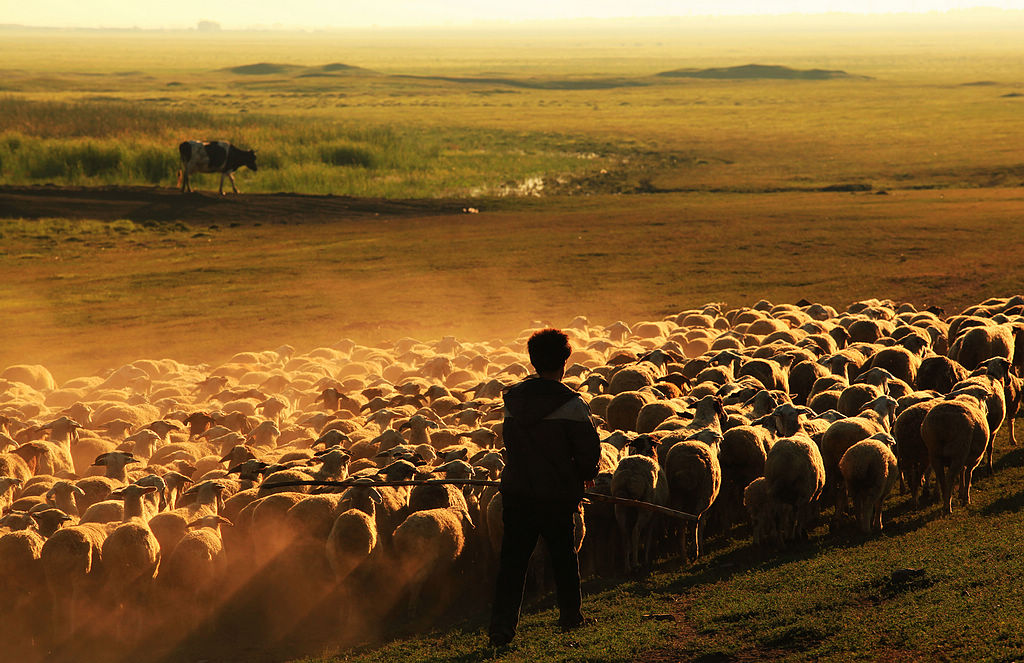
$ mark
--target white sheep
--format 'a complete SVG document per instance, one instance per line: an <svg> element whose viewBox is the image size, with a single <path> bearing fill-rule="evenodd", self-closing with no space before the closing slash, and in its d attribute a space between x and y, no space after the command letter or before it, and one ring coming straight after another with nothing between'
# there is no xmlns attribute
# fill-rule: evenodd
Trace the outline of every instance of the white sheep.
<svg viewBox="0 0 1024 663"><path fill-rule="evenodd" d="M612 496L620 498L647 502L665 506L669 499L669 487L667 477L657 461L657 441L649 435L643 435L630 442L629 448L631 453L620 459L612 478ZM624 566L627 573L635 572L650 564L653 555L654 513L616 504L615 515L624 544L625 552ZM644 554L641 563L641 550Z"/></svg>
<svg viewBox="0 0 1024 663"><path fill-rule="evenodd" d="M888 443L892 438L883 433L858 442L849 448L840 459L839 468L861 530L866 534L873 530L877 532L882 530L882 503L898 480L897 460Z"/></svg>
<svg viewBox="0 0 1024 663"><path fill-rule="evenodd" d="M959 497L962 505L970 504L970 489L973 472L983 458L989 439L989 431L984 404L967 396L962 396L951 400L938 403L925 415L921 425L921 436L928 450L930 462L942 491L943 503L947 513L952 513L952 485L955 480L960 488Z"/></svg>
<svg viewBox="0 0 1024 663"><path fill-rule="evenodd" d="M777 440L769 452L765 464L766 485L778 533L783 541L806 538L817 507L817 502L825 482L825 470L821 454L812 440L802 435Z"/></svg>
<svg viewBox="0 0 1024 663"><path fill-rule="evenodd" d="M686 524L686 534L682 542L683 554L693 561L699 558L706 522L704 515L718 496L722 481L722 471L719 463L717 443L713 448L703 442L691 439L674 444L667 454L664 465L664 473L668 483L669 504L675 509L698 516L697 522Z"/></svg>

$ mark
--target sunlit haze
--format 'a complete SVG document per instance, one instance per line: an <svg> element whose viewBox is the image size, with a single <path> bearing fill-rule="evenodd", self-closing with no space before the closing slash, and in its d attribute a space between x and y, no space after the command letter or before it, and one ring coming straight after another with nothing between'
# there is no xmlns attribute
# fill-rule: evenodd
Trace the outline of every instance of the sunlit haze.
<svg viewBox="0 0 1024 663"><path fill-rule="evenodd" d="M628 3L616 0L520 0L516 3L480 2L473 0L422 1L418 0L382 0L370 3L332 0L293 0L289 2L262 0L181 0L171 3L152 3L133 0L46 0L39 2L0 0L0 23L52 27L188 29L195 27L199 21L215 22L225 29L266 28L298 28L302 29L461 25L479 23L598 18L727 15L765 15L843 13L867 14L946 12L984 7L998 9L1024 10L1024 0L790 0L770 2L755 0L721 0L714 2L702 0L638 0Z"/></svg>

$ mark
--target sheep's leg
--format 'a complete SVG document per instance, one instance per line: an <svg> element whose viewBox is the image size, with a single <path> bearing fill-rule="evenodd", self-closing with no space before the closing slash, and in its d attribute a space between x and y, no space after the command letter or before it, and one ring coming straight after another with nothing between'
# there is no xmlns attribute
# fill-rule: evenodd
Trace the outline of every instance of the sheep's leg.
<svg viewBox="0 0 1024 663"><path fill-rule="evenodd" d="M993 459L994 445L995 431L993 431L989 438L986 450L986 459L988 472L989 476L994 476Z"/></svg>
<svg viewBox="0 0 1024 663"><path fill-rule="evenodd" d="M960 478L960 498L961 504L965 506L970 504L970 488L973 470L965 467Z"/></svg>
<svg viewBox="0 0 1024 663"><path fill-rule="evenodd" d="M694 546L693 561L697 560L703 547L705 526L706 524L704 519L699 516L694 531L694 537L693 542Z"/></svg>
<svg viewBox="0 0 1024 663"><path fill-rule="evenodd" d="M937 480L941 488L943 503L945 505L947 514L952 514L952 488L953 472L952 467L947 474L944 466L935 466L934 469Z"/></svg>

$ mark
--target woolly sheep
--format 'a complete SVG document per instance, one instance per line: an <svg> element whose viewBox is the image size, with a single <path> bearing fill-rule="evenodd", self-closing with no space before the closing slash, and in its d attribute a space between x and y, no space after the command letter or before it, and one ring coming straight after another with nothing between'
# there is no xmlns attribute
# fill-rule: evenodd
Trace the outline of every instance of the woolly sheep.
<svg viewBox="0 0 1024 663"><path fill-rule="evenodd" d="M456 508L439 508L411 513L393 533L393 542L396 564L401 578L408 578L409 594L409 612L415 614L418 610L425 583L432 577L449 581L439 583L439 590L451 589L450 576L465 551L467 533L475 528L467 511ZM444 596L437 600L442 606L447 602Z"/></svg>
<svg viewBox="0 0 1024 663"><path fill-rule="evenodd" d="M952 485L955 480L960 488L959 497L962 505L970 504L970 489L973 472L983 458L989 437L989 430L983 404L969 397L962 396L950 401L944 401L937 404L926 414L922 422L920 432L928 452L930 462L942 491L943 503L947 513L952 513Z"/></svg>
<svg viewBox="0 0 1024 663"><path fill-rule="evenodd" d="M638 421L638 415L644 406L657 400L655 396L646 391L624 391L614 396L608 405L606 421L610 430L635 431Z"/></svg>
<svg viewBox="0 0 1024 663"><path fill-rule="evenodd" d="M896 442L895 449L899 470L906 485L910 489L912 505L919 506L918 494L926 487L927 476L930 466L928 451L921 434L921 425L928 412L941 400L931 399L911 406L902 411L894 423L892 433Z"/></svg>
<svg viewBox="0 0 1024 663"><path fill-rule="evenodd" d="M718 499L723 517L727 525L737 522L741 516L740 511L746 486L764 474L764 463L772 444L772 436L765 428L758 426L738 426L725 432L718 448L721 473L721 487Z"/></svg>
<svg viewBox="0 0 1024 663"><path fill-rule="evenodd" d="M612 478L612 495L616 497L666 505L669 499L669 488L666 474L657 461L657 441L648 434L634 439L629 446L631 453L620 459ZM625 547L624 567L627 573L634 572L649 564L652 557L654 518L653 512L616 505L615 515ZM641 562L641 548L643 552L643 562Z"/></svg>
<svg viewBox="0 0 1024 663"><path fill-rule="evenodd" d="M694 440L689 440L673 445L666 455L664 466L664 475L668 482L669 504L675 509L696 515L698 519L696 523L687 523L686 532L682 542L683 554L693 562L699 557L706 521L704 515L717 497L722 484L722 473L718 458L717 447L713 449L702 442Z"/></svg>
<svg viewBox="0 0 1024 663"><path fill-rule="evenodd" d="M882 503L897 481L897 460L887 443L875 437L858 442L849 448L839 461L839 467L855 514L861 529L865 534L882 530Z"/></svg>
<svg viewBox="0 0 1024 663"><path fill-rule="evenodd" d="M942 393L947 393L952 389L953 385L967 378L970 373L956 361L940 355L935 355L923 359L919 368L915 385L918 390L932 390Z"/></svg>
<svg viewBox="0 0 1024 663"><path fill-rule="evenodd" d="M832 423L822 436L820 450L826 474L825 494L828 499L834 501L836 508L835 516L837 518L846 512L847 498L839 469L839 461L845 452L854 444L877 433L886 432L885 428L872 419L863 417L848 417Z"/></svg>
<svg viewBox="0 0 1024 663"><path fill-rule="evenodd" d="M783 541L806 538L825 480L825 469L821 454L812 440L801 435L776 440L765 461L765 480L773 517L780 536Z"/></svg>

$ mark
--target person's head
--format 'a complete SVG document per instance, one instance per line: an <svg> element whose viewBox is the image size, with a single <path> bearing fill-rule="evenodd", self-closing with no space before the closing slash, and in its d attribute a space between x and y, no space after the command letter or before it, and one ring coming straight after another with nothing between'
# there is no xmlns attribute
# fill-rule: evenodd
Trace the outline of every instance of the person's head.
<svg viewBox="0 0 1024 663"><path fill-rule="evenodd" d="M567 335L556 329L550 328L535 332L530 338L527 345L531 363L539 375L551 375L556 374L560 376L571 353L571 349Z"/></svg>

